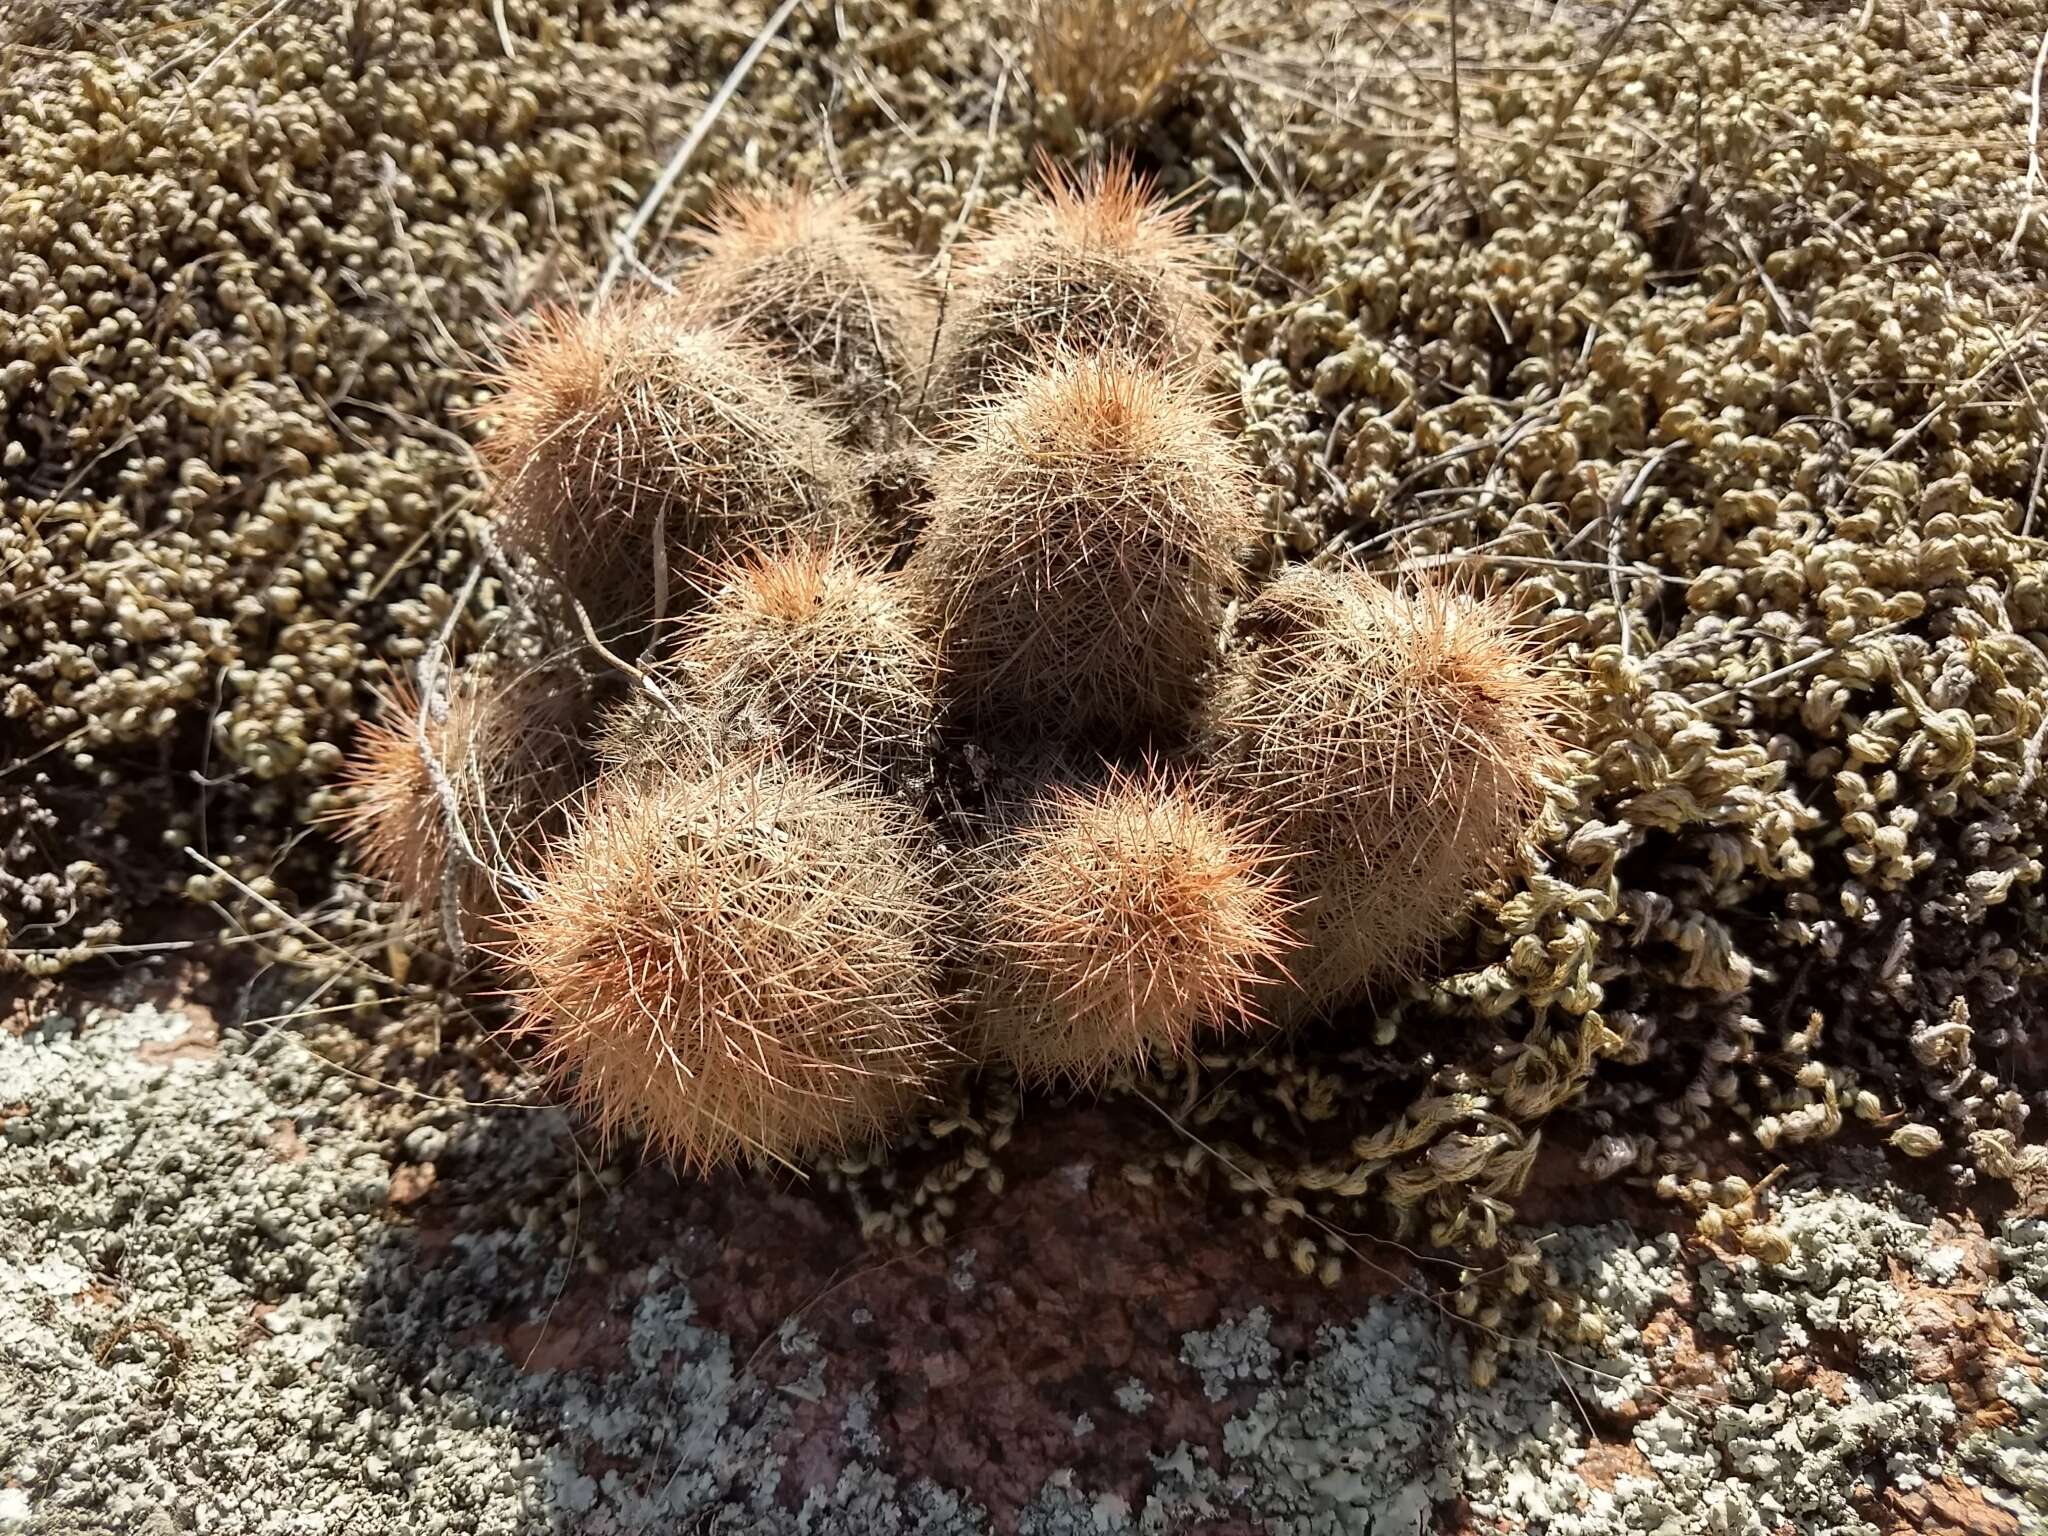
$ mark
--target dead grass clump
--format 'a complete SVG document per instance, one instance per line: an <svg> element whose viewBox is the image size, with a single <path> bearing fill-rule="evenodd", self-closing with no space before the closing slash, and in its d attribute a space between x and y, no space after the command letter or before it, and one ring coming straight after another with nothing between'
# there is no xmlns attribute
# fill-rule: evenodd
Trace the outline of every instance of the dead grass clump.
<svg viewBox="0 0 2048 1536"><path fill-rule="evenodd" d="M1367 572L1292 568L1249 605L1205 717L1205 743L1220 787L1272 820L1278 841L1293 854L1303 951L1293 977L1306 1007L1325 1008L1415 972L1455 926L1475 888L1500 868L1542 804L1541 779L1560 756L1550 723L1558 710L1555 692L1501 605L1442 587L1396 593Z"/></svg>
<svg viewBox="0 0 2048 1536"><path fill-rule="evenodd" d="M631 1129L680 1165L703 1170L742 1158L780 1162L869 1140L893 1126L922 1096L943 1054L936 937L944 928L940 894L909 813L876 795L818 776L747 764L701 772L688 767L606 777L588 798L572 831L557 843L535 896L516 914L510 958L531 981L519 998L523 1025L544 1040L544 1061L572 1079L571 1092L608 1138Z"/></svg>
<svg viewBox="0 0 2048 1536"><path fill-rule="evenodd" d="M907 253L861 217L850 194L824 195L796 187L728 196L708 229L694 237L704 254L688 274L687 299L714 324L733 326L771 350L801 393L832 415L846 439L877 447L891 440L904 404L915 398L929 352L936 311L933 299Z"/></svg>
<svg viewBox="0 0 2048 1536"><path fill-rule="evenodd" d="M0 49L18 45L28 49L58 51L76 48L94 28L116 18L123 7L115 0L9 0L0 17Z"/></svg>
<svg viewBox="0 0 2048 1536"><path fill-rule="evenodd" d="M1189 231L1186 212L1158 201L1125 159L1118 158L1083 176L1051 171L1042 191L1005 206L988 234L962 249L933 371L932 400L944 412L970 406L1047 350L1114 351L1153 366L1198 369L1214 351L1219 327L1202 279L1207 244Z"/></svg>
<svg viewBox="0 0 2048 1536"><path fill-rule="evenodd" d="M1030 80L1040 94L1063 97L1078 122L1089 128L1104 129L1155 117L1194 74L1213 60L1215 51L1207 32L1216 20L1214 0L1008 0L1013 28L1025 42Z"/></svg>
<svg viewBox="0 0 2048 1536"><path fill-rule="evenodd" d="M1056 787L1022 810L1018 823L992 847L977 955L975 1043L980 1056L1010 1062L1026 1080L1096 1083L1151 1053L1185 1055L1200 1031L1255 1023L1247 990L1291 948L1284 888L1272 850L1244 820L1182 779L1156 770L1117 774L1089 788Z"/></svg>
<svg viewBox="0 0 2048 1536"><path fill-rule="evenodd" d="M1180 725L1196 702L1214 652L1222 604L1239 579L1239 554L1255 534L1248 482L1210 408L1186 379L1117 357L1069 356L1055 359L976 411L960 449L940 463L930 520L913 568L934 602L948 702L966 720L1117 738Z"/></svg>
<svg viewBox="0 0 2048 1536"><path fill-rule="evenodd" d="M481 448L495 486L497 523L507 542L553 571L608 635L631 633L662 612L675 612L706 561L792 533L848 536L858 523L850 469L823 418L794 398L770 356L733 334L695 328L684 305L661 296L642 296L610 302L593 313L553 310L514 343L495 383L494 429Z"/></svg>

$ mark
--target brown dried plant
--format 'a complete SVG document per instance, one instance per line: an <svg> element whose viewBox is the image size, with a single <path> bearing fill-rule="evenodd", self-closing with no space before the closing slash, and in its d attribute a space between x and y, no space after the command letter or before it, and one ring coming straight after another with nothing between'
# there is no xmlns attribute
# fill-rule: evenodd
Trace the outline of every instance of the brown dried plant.
<svg viewBox="0 0 2048 1536"><path fill-rule="evenodd" d="M679 606L705 561L796 531L830 537L864 530L849 465L824 418L794 397L770 354L733 333L697 328L680 300L642 295L607 302L591 313L560 309L544 314L510 347L487 411L496 421L480 450L494 485L497 521L507 544L551 569L609 637L632 632Z"/></svg>
<svg viewBox="0 0 2048 1536"><path fill-rule="evenodd" d="M940 411L955 412L1007 384L1010 373L1050 350L1119 352L1143 364L1195 370L1211 359L1219 333L1214 305L1201 280L1209 243L1190 232L1187 210L1161 203L1125 157L1117 156L1091 172L1075 175L1048 167L1043 190L1014 201L999 212L988 234L961 248L933 370L931 398Z"/></svg>
<svg viewBox="0 0 2048 1536"><path fill-rule="evenodd" d="M442 708L425 707L409 681L380 691L378 714L358 727L356 748L341 774L342 802L324 817L355 851L366 873L388 885L396 899L431 922L451 916L464 937L473 943L489 933L507 899L507 876L530 872L580 780L586 753L581 741L585 696L579 679L550 669L500 678L472 670L459 673Z"/></svg>
<svg viewBox="0 0 2048 1536"><path fill-rule="evenodd" d="M1208 404L1186 378L1116 357L1063 355L977 409L960 448L941 462L927 529L912 568L934 604L948 702L968 721L1125 736L1184 723L1214 656L1223 603L1240 579L1239 557L1256 532L1248 479Z"/></svg>
<svg viewBox="0 0 2048 1536"><path fill-rule="evenodd" d="M1026 46L1029 78L1040 95L1060 95L1081 125L1103 130L1155 116L1189 80L1214 59L1213 32L1221 7L1213 0L1008 0L1003 7Z"/></svg>
<svg viewBox="0 0 2048 1536"><path fill-rule="evenodd" d="M762 754L802 766L851 772L901 787L929 775L939 704L939 669L934 641L911 586L872 560L831 545L801 545L730 563L704 606L683 623L674 646L651 669L656 685L678 709L639 696L608 722L606 757L619 761L682 750L704 741L728 757Z"/></svg>
<svg viewBox="0 0 2048 1536"><path fill-rule="evenodd" d="M630 1129L686 1168L707 1169L742 1158L783 1162L875 1138L917 1104L944 1058L938 955L943 899L911 813L879 795L819 776L754 763L703 770L674 766L601 778L513 925L510 960L531 981L520 995L521 1024L543 1040L543 1062L571 1079L571 1092L608 1139Z"/></svg>
<svg viewBox="0 0 2048 1536"><path fill-rule="evenodd" d="M1278 968L1291 945L1286 889L1275 853L1251 824L1180 776L1150 768L1134 775L1114 771L1090 788L1054 787L1025 807L1016 825L989 849L975 964L975 1051L984 1058L1010 1062L1026 1080L1094 1084L1147 1055L1182 1056L1202 1030L1257 1024L1249 991Z"/></svg>
<svg viewBox="0 0 2048 1536"><path fill-rule="evenodd" d="M844 439L877 447L893 438L903 407L918 396L936 321L935 301L907 252L860 216L854 196L819 194L801 186L727 195L708 228L692 237L704 253L688 274L686 298L710 323L735 327L773 352L800 393L832 415Z"/></svg>
<svg viewBox="0 0 2048 1536"><path fill-rule="evenodd" d="M1552 727L1561 706L1557 690L1503 604L1438 584L1398 593L1367 572L1296 566L1248 604L1204 719L1204 745L1218 788L1271 820L1279 843L1298 856L1292 870L1303 904L1295 919L1304 943L1293 984L1305 1007L1326 1008L1414 973L1455 926L1475 889L1500 869L1542 805L1544 779L1562 756Z"/></svg>

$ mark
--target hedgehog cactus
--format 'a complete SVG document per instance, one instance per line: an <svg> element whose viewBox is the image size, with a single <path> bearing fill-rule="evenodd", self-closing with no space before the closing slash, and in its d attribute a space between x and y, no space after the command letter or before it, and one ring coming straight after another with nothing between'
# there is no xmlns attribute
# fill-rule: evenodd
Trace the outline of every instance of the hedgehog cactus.
<svg viewBox="0 0 2048 1536"><path fill-rule="evenodd" d="M733 326L771 350L799 391L837 420L845 439L876 447L894 437L900 412L918 396L935 326L935 303L907 254L861 218L850 195L820 195L798 187L726 197L709 228L692 237L703 253L688 273L687 301L713 323Z"/></svg>
<svg viewBox="0 0 2048 1536"><path fill-rule="evenodd" d="M1225 602L1240 580L1239 554L1255 535L1247 477L1210 409L1185 378L1116 356L1058 356L976 410L963 445L940 464L929 522L913 568L935 608L948 700L957 717L976 723L1046 725L1118 739L1182 724L1199 697Z"/></svg>
<svg viewBox="0 0 2048 1536"><path fill-rule="evenodd" d="M1280 963L1290 946L1285 882L1273 850L1227 804L1156 768L1129 775L1112 769L1102 782L1085 788L1055 786L1023 809L1014 826L988 850L974 966L975 1043L978 1055L1011 1063L1027 1079L1090 1083L1142 1061L1148 1052L1185 1054L1200 1030L1242 1026L1254 1020L1248 989Z"/></svg>
<svg viewBox="0 0 2048 1536"><path fill-rule="evenodd" d="M939 669L934 646L908 583L840 547L800 545L731 563L704 606L684 622L678 638L652 669L665 703L642 695L629 702L607 727L608 758L618 761L666 755L679 738L694 737L726 753L761 752L807 766L841 769L895 785L928 778L936 726Z"/></svg>
<svg viewBox="0 0 2048 1536"><path fill-rule="evenodd" d="M1455 924L1474 888L1498 869L1540 809L1542 776L1559 754L1548 724L1556 708L1555 691L1499 605L1441 587L1399 594L1367 573L1300 567L1285 573L1248 605L1205 719L1205 747L1218 788L1270 820L1282 845L1295 851L1303 953L1294 977L1302 1003L1323 1008L1414 972Z"/></svg>
<svg viewBox="0 0 2048 1536"><path fill-rule="evenodd" d="M1003 209L990 232L962 250L933 370L932 399L942 411L955 411L1001 389L1010 373L1051 351L1114 351L1153 367L1198 370L1212 355L1218 334L1213 305L1200 279L1207 245L1190 233L1185 212L1160 203L1124 159L1081 177L1051 174L1044 189Z"/></svg>
<svg viewBox="0 0 2048 1536"><path fill-rule="evenodd" d="M676 612L707 561L797 532L828 537L865 533L850 464L836 445L829 422L796 398L765 350L731 333L696 328L686 305L656 295L610 301L592 313L557 309L511 346L491 409L497 424L481 449L494 486L497 523L505 542L551 571L609 636L631 634L659 614Z"/></svg>
<svg viewBox="0 0 2048 1536"><path fill-rule="evenodd" d="M404 682L381 694L378 714L359 728L357 750L343 773L344 803L327 818L355 850L366 873L387 884L400 901L432 922L449 916L472 942L488 930L500 914L506 875L529 871L581 772L583 694L580 681L555 671L524 672L503 680L472 671L459 676L443 707L423 709L417 691Z"/></svg>
<svg viewBox="0 0 2048 1536"><path fill-rule="evenodd" d="M727 202L678 298L642 297L546 320L511 353L488 447L504 541L585 606L609 662L631 636L630 689L593 734L600 775L585 787L521 733L540 703L463 686L421 753L409 726L369 733L348 826L368 866L424 910L462 867L452 841L502 836L521 875L501 954L526 1028L606 1133L632 1130L687 1167L814 1158L888 1133L959 1050L1034 1082L1099 1085L1148 1056L1186 1056L1204 1036L1329 1009L1416 970L1529 826L1551 758L1552 691L1498 605L1442 588L1400 594L1365 574L1297 567L1252 596L1227 644L1224 623L1259 531L1250 476L1199 381L1216 332L1186 225L1120 163L1017 204L964 256L936 356L949 434L925 483L896 437L930 319L909 266L838 199L792 191ZM886 570L876 510L884 501L918 511L895 519L909 563ZM870 447L863 496L837 439ZM972 878L940 877L943 849L953 849ZM496 883L460 903L495 914Z"/></svg>
<svg viewBox="0 0 2048 1536"><path fill-rule="evenodd" d="M910 813L877 795L824 777L755 764L700 771L680 766L599 780L571 831L557 843L534 895L515 916L510 956L527 983L520 995L521 1017L606 1136L630 1129L685 1167L706 1168L739 1158L784 1162L883 1135L922 1097L947 1051L940 1031L939 938L946 925L940 890Z"/></svg>

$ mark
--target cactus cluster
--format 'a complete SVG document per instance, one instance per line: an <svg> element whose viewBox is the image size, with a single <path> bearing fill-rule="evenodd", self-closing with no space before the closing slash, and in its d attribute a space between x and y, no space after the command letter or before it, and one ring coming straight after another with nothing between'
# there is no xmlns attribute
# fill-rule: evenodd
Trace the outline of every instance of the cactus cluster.
<svg viewBox="0 0 2048 1536"><path fill-rule="evenodd" d="M1126 165L1032 194L961 257L940 332L908 260L837 199L794 190L726 206L674 293L553 314L510 348L489 414L498 540L535 589L579 612L560 639L599 675L545 697L456 675L447 698L406 705L365 741L347 825L367 865L423 911L453 898L517 998L520 1021L604 1131L631 1130L685 1166L810 1157L884 1136L954 1067L1001 1062L1024 1080L1098 1086L1152 1056L1185 1057L1210 1033L1278 1028L1353 1002L1415 970L1525 831L1553 756L1554 693L1507 611L1471 591L1396 591L1365 571L1298 565L1260 584L1260 526L1249 476L1203 379L1216 334L1192 241ZM941 401L925 527L906 554L855 487L876 481L859 458L901 444L928 355ZM591 766L580 784L539 742L568 738ZM554 717L581 708L580 738Z"/></svg>

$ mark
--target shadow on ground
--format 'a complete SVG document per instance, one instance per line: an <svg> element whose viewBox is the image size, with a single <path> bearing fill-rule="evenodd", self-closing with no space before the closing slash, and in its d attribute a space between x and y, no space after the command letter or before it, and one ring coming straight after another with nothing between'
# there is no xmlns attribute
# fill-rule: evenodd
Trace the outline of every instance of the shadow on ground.
<svg viewBox="0 0 2048 1536"><path fill-rule="evenodd" d="M456 1380L484 1415L506 1414L549 1449L535 1529L635 1529L635 1521L702 1516L719 1526L823 1512L847 1485L884 1477L957 1497L965 1518L1013 1531L1059 1479L1135 1510L1143 1505L1162 1459L1193 1456L1224 1466L1223 1430L1283 1359L1305 1352L1321 1328L1351 1320L1373 1299L1416 1285L1416 1264L1390 1249L1327 1290L1264 1255L1258 1223L1205 1211L1184 1192L1127 1182L1125 1159L1157 1150L1150 1131L1100 1108L1039 1109L1005 1154L1006 1188L968 1197L944 1246L903 1249L865 1244L843 1196L760 1175L692 1179L644 1165L607 1190L588 1175L563 1117L498 1114L451 1128L426 1173L400 1171L394 1218L364 1254L356 1339L383 1355L395 1391ZM1228 1363L1183 1360L1186 1335L1228 1327L1257 1308L1265 1311L1238 1383ZM1229 1516L1185 1529L1214 1534L1255 1528Z"/></svg>

